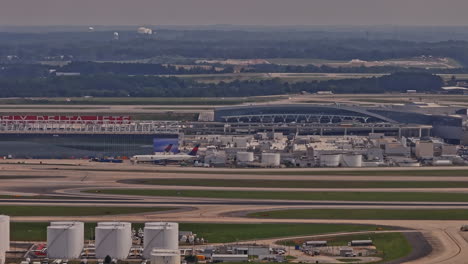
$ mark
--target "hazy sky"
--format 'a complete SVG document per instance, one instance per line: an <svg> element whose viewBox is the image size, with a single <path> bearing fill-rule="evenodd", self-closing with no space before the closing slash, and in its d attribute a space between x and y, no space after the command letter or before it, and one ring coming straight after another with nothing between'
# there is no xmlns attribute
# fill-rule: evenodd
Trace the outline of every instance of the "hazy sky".
<svg viewBox="0 0 468 264"><path fill-rule="evenodd" d="M0 0L0 25L139 25L143 24L164 25L198 25L221 24L256 25L468 25L468 0Z"/></svg>

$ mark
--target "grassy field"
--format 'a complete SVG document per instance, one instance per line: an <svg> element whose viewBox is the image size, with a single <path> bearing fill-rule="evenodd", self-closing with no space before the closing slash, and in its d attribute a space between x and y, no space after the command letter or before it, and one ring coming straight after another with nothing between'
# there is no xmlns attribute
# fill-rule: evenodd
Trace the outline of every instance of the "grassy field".
<svg viewBox="0 0 468 264"><path fill-rule="evenodd" d="M179 230L184 231L191 231L206 239L211 243L223 243L247 240L263 239L281 237L308 235L324 234L340 232L369 231L374 231L379 227L371 225L332 224L224 224L202 223L179 223ZM46 240L46 228L49 223L39 223L11 222L11 239L22 241L42 241ZM92 238L95 223L85 223L85 235L86 239ZM132 224L133 228L139 228L144 226L141 222L137 224Z"/></svg>
<svg viewBox="0 0 468 264"><path fill-rule="evenodd" d="M348 236L339 236L327 239L329 245L334 246L347 246L347 243L352 240L362 240L371 239L376 247L378 251L378 255L383 260L377 263L383 263L388 261L395 260L402 258L410 254L412 250L411 244L409 242L402 233L383 233L381 234L352 235Z"/></svg>
<svg viewBox="0 0 468 264"><path fill-rule="evenodd" d="M285 82L295 83L296 82L325 81L329 80L350 79L363 78L380 77L386 74L360 73L292 73L229 73L225 74L207 74L185 75L176 75L176 77L188 79L203 83L217 83L222 82L245 81L255 81L268 80L278 78Z"/></svg>
<svg viewBox="0 0 468 264"><path fill-rule="evenodd" d="M377 256L382 258L382 261L376 263L381 263L402 258L410 254L412 250L411 245L404 235L396 232L397 233L375 233L351 235L337 236L332 236L328 237L320 238L320 240L326 240L329 246L347 246L349 241L354 240L366 240L371 239L379 252ZM291 240L281 241L281 244L288 246L300 245L304 243L306 239L295 239ZM354 260L348 258L346 262L353 263L358 263L354 257Z"/></svg>
<svg viewBox="0 0 468 264"><path fill-rule="evenodd" d="M419 58L399 58L393 59L383 60L377 61L382 64L377 64L374 62L367 62L365 67L376 66L391 66L393 65L401 67L433 68L436 69L459 68L463 67L460 63L453 59L449 59L445 62L434 59L432 60L423 60ZM304 58L272 58L270 59L265 59L269 62L273 64L288 65L295 65L304 66L312 64L319 66L325 65L337 67L339 66L352 68L356 68L360 66L348 64L350 62L347 60L328 60L324 59ZM413 62L420 62L417 64L411 63Z"/></svg>
<svg viewBox="0 0 468 264"><path fill-rule="evenodd" d="M239 199L267 199L290 200L350 201L407 201L430 202L468 202L468 194L460 193L435 193L413 192L330 192L276 191L223 191L189 190L146 190L124 189L107 189L103 190L90 190L85 192L92 193L128 195L153 196L186 197L220 198Z"/></svg>
<svg viewBox="0 0 468 264"><path fill-rule="evenodd" d="M357 98L359 99L352 99L352 101L368 103L383 103L396 104L400 104L409 103L411 102L410 100L406 100L402 99L401 100L397 99L368 99L362 98L364 99Z"/></svg>
<svg viewBox="0 0 468 264"><path fill-rule="evenodd" d="M343 63L347 61L331 60L320 59L306 58L272 58L270 59L265 59L269 62L273 64L288 65L295 65L304 66L312 64L317 65L321 65L329 63Z"/></svg>
<svg viewBox="0 0 468 264"><path fill-rule="evenodd" d="M86 216L109 215L129 214L133 214L149 212L155 212L171 210L176 208L145 207L85 207L63 206L5 206L1 205L0 208L0 214L3 214L11 216Z"/></svg>
<svg viewBox="0 0 468 264"><path fill-rule="evenodd" d="M410 181L328 181L306 180L245 180L241 179L237 180L231 179L227 180L221 179L139 179L135 180L129 180L124 182L152 185L181 186L195 186L218 187L250 187L254 188L258 187L269 188L468 188L468 182L458 182Z"/></svg>
<svg viewBox="0 0 468 264"><path fill-rule="evenodd" d="M73 196L55 196L37 195L0 195L0 199L73 199L82 199L84 198Z"/></svg>
<svg viewBox="0 0 468 264"><path fill-rule="evenodd" d="M249 217L262 218L287 219L342 219L365 220L379 220L383 219L388 220L468 220L468 210L458 209L446 209L442 210L436 209L318 209L296 209L292 210L281 210L275 211L259 212L248 214Z"/></svg>
<svg viewBox="0 0 468 264"><path fill-rule="evenodd" d="M344 259L337 259L338 261L348 263L360 263L361 261L361 259L354 258L352 259L348 259L342 258Z"/></svg>
<svg viewBox="0 0 468 264"><path fill-rule="evenodd" d="M130 97L112 97L86 98L82 97L64 98L44 98L30 99L24 98L4 99L0 99L0 104L21 104L44 105L228 105L255 102L265 102L287 98L286 96L260 96L258 97L229 97L225 98L207 97L196 97L178 98L170 97L166 98L162 97L150 97L146 98Z"/></svg>

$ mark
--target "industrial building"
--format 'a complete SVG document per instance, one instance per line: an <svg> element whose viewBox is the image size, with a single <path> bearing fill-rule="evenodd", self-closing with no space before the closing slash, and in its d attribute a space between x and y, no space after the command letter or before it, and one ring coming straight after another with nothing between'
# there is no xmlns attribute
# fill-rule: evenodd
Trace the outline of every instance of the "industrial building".
<svg viewBox="0 0 468 264"><path fill-rule="evenodd" d="M139 154L151 154L155 151L153 143L155 138L178 138L179 132L178 122L154 121L131 121L122 117L102 120L99 115L92 119L88 116L67 117L68 119L53 120L29 116L4 116L0 121L0 156L19 158L81 158L104 157L129 157Z"/></svg>
<svg viewBox="0 0 468 264"><path fill-rule="evenodd" d="M85 263L89 262L104 263L104 259L110 257L113 263L120 261L132 263L173 264L181 264L183 259L195 259L197 263L242 262L250 261L257 262L286 262L287 248L275 245L251 243L203 244L196 244L194 239L188 239L189 244L185 244L187 237L197 236L190 231L180 232L178 223L155 222L145 223L144 228L137 231L131 229L132 224L125 222L98 222L95 228L95 240L84 241L84 226L83 222L67 221L60 222L51 222L47 229L47 244L36 242L15 241L15 251L9 252L10 257L17 253L17 247L19 243L25 243L25 253L20 254L25 260L20 263L52 263L56 264L80 261ZM302 258L315 261L315 255L325 255L329 258L350 257L357 256L374 260L378 252L373 244L372 240L351 240L347 245L335 246L329 246L327 240L319 241L308 241L304 240L294 247L298 254L302 254ZM4 235L9 233L9 216L0 216L0 248L3 255L9 248L9 237Z"/></svg>
<svg viewBox="0 0 468 264"><path fill-rule="evenodd" d="M214 122L223 122L230 125L226 128L229 132L241 129L259 132L259 129L279 131L287 131L302 134L333 135L367 135L371 133L383 133L388 136L422 137L427 136L434 136L443 138L453 144L468 144L468 130L467 116L461 114L463 109L420 103L414 103L405 105L397 104L390 106L380 106L364 107L352 105L295 104L283 105L270 105L227 107L215 109ZM277 124L288 124L283 126Z"/></svg>
<svg viewBox="0 0 468 264"><path fill-rule="evenodd" d="M228 136L222 135L186 136L182 142L182 145L198 142L207 147L201 149L195 166L218 167L286 167L356 167L403 166L443 165L467 165L467 160L461 156L458 146L445 143L442 139L430 137L420 138L392 137L379 133L369 134L369 136L315 136L285 135L269 132L271 133L259 133L249 136ZM242 141L242 147L237 143Z"/></svg>

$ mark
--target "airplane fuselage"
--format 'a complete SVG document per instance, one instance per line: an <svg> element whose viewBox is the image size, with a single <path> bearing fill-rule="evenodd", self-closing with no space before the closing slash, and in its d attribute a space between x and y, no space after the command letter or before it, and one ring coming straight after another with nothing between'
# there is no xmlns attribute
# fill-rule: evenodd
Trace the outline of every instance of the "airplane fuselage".
<svg viewBox="0 0 468 264"><path fill-rule="evenodd" d="M132 157L131 159L132 161L137 163L142 162L149 162L168 161L183 161L192 160L197 158L197 156L194 156L186 154L155 154L153 155L137 155Z"/></svg>

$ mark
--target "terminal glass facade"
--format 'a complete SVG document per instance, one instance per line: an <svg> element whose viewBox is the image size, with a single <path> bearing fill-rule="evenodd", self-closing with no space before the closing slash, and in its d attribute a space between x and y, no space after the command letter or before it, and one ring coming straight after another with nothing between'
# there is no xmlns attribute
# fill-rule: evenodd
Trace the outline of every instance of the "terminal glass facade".
<svg viewBox="0 0 468 264"><path fill-rule="evenodd" d="M154 151L153 143L154 139L159 137L170 138L178 138L178 135L144 134L73 134L69 133L63 134L39 134L10 133L10 134L0 134L0 156L11 156L15 158L81 158L104 157L130 157L134 155L145 154L152 154Z"/></svg>

